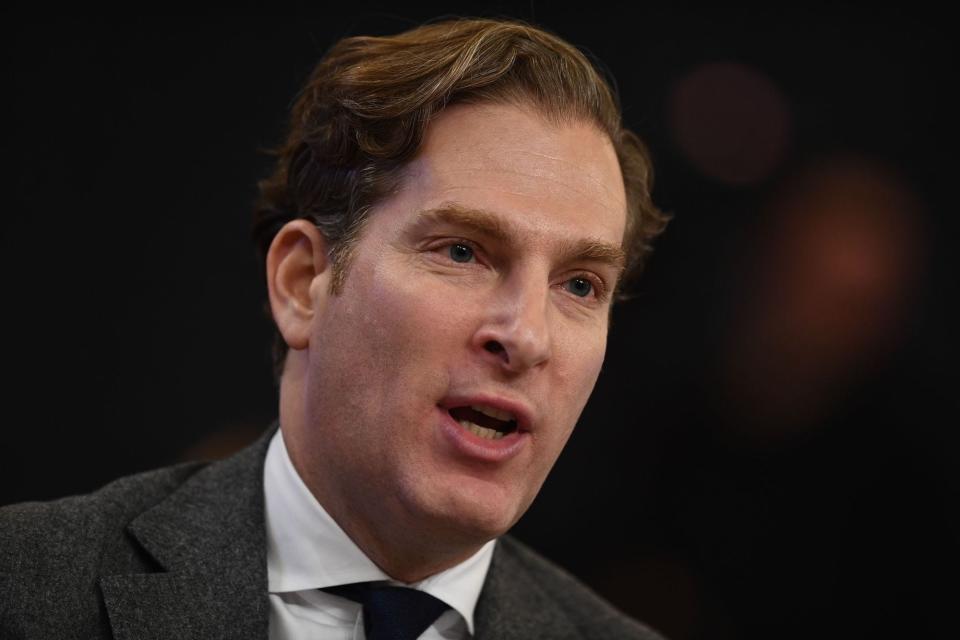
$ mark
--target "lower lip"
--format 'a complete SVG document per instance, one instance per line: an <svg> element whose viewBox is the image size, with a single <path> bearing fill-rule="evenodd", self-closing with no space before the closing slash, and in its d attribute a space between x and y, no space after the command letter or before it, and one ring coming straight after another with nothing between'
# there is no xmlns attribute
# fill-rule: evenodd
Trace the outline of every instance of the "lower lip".
<svg viewBox="0 0 960 640"><path fill-rule="evenodd" d="M440 415L440 429L446 440L458 454L468 459L493 463L502 462L517 456L526 445L530 435L525 432L514 431L498 439L489 439L483 438L469 431L460 425L445 409L438 407Z"/></svg>

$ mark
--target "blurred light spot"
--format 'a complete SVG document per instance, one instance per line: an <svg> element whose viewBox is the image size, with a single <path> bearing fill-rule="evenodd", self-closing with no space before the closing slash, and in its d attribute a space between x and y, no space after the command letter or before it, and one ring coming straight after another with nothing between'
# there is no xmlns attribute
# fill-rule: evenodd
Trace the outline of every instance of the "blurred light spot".
<svg viewBox="0 0 960 640"><path fill-rule="evenodd" d="M670 118L676 143L687 158L700 172L712 178L729 184L744 185L757 182L768 176L780 163L788 147L792 128L790 110L787 102L773 82L757 70L736 63L710 63L695 70L680 80L673 89L670 102Z"/></svg>
<svg viewBox="0 0 960 640"><path fill-rule="evenodd" d="M900 343L904 318L914 310L912 296L925 260L924 226L918 199L892 169L863 158L845 157L827 160L785 182L764 219L766 225L754 239L754 254L742 286L747 292L727 346L727 390L732 406L737 406L741 425L762 431L808 430L824 422L849 389L866 381Z"/></svg>

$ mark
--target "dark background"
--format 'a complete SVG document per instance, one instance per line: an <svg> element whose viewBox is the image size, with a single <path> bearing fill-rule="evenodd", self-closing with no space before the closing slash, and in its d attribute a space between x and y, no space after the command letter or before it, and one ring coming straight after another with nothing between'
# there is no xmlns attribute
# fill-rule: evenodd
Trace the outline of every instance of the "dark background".
<svg viewBox="0 0 960 640"><path fill-rule="evenodd" d="M626 610L676 639L946 637L955 617L958 474L956 296L955 113L948 103L956 69L949 20L912 3L893 9L828 6L711 9L563 7L558 3L419 4L402 10L356 2L310 14L256 14L77 20L4 17L2 249L4 412L0 504L90 491L122 474L229 451L254 438L275 415L262 281L248 236L250 206L269 161L257 151L280 140L285 111L314 63L334 40L347 35L396 32L441 14L508 15L539 22L600 58L619 82L627 123L649 142L658 176L654 200L675 215L632 299L616 309L605 370L574 436L539 499L514 532Z"/></svg>

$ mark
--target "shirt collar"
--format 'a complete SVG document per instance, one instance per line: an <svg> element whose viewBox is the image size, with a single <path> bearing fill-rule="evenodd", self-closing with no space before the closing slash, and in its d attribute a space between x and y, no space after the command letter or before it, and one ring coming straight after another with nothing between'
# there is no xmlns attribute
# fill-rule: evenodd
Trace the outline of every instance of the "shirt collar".
<svg viewBox="0 0 960 640"><path fill-rule="evenodd" d="M319 503L296 472L286 449L281 429L274 434L267 453L264 472L265 507L267 538L268 589L271 594L310 590L351 583L384 580L399 584L392 580L362 552ZM463 616L470 633L474 632L473 614L491 561L495 540L491 540L469 558L457 565L409 586L426 592L443 601Z"/></svg>

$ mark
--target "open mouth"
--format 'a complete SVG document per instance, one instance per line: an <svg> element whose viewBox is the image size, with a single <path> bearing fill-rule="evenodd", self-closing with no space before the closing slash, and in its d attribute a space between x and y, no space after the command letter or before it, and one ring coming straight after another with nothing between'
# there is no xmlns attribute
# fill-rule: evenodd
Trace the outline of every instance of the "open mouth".
<svg viewBox="0 0 960 640"><path fill-rule="evenodd" d="M465 429L482 438L494 440L499 439L517 430L517 421L515 416L509 412L486 406L478 405L454 407L449 409L450 415Z"/></svg>

